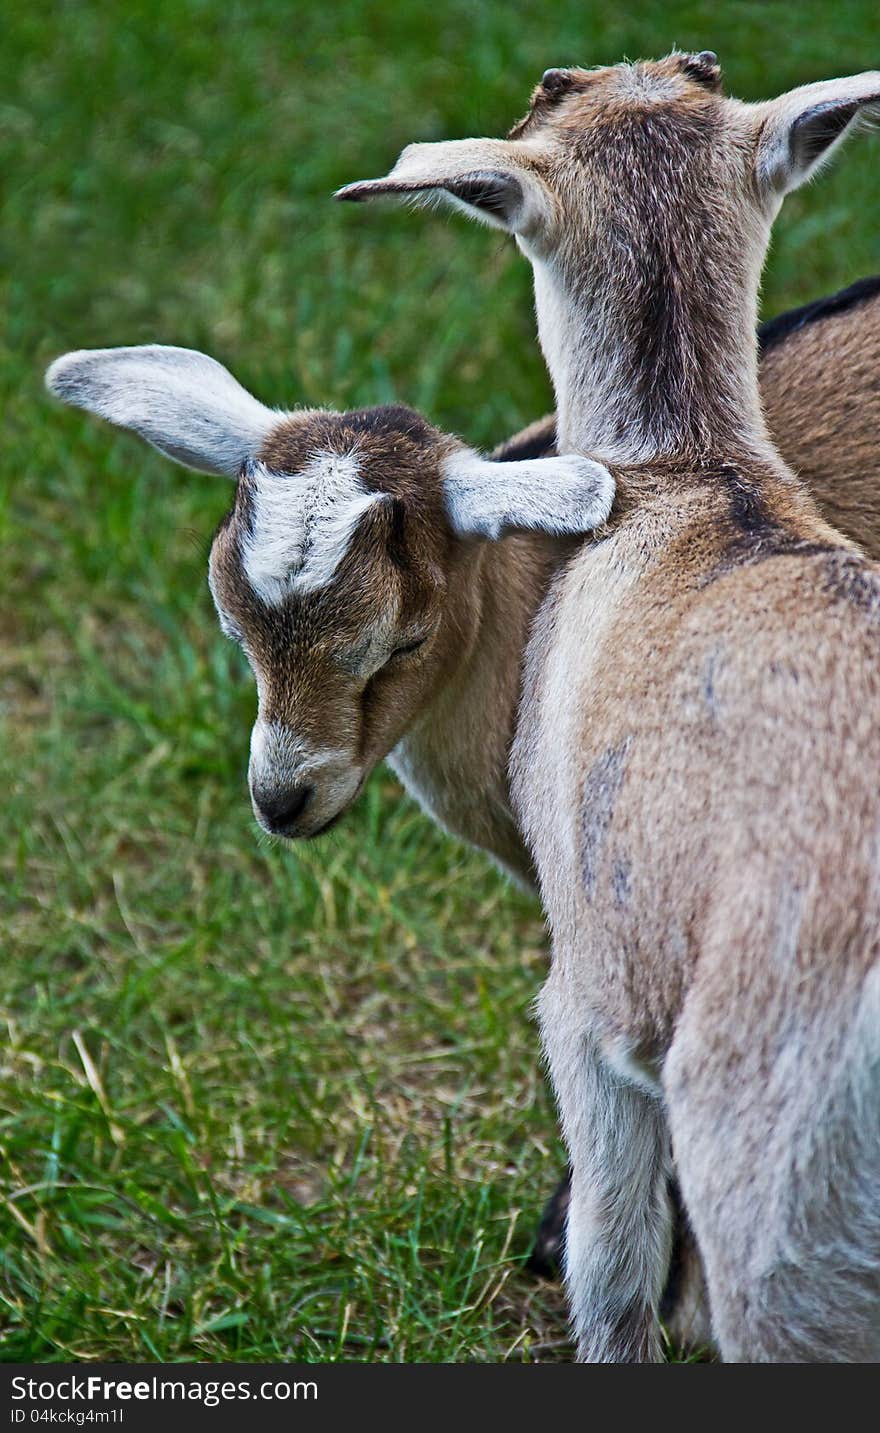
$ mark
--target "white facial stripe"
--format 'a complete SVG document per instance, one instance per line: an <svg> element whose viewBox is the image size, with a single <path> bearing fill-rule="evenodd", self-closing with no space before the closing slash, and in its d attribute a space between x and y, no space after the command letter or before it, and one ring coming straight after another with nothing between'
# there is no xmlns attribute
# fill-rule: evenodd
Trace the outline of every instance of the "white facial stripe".
<svg viewBox="0 0 880 1433"><path fill-rule="evenodd" d="M253 726L251 735L250 748L250 759L252 768L257 769L265 756L269 733L269 727L259 716Z"/></svg>
<svg viewBox="0 0 880 1433"><path fill-rule="evenodd" d="M252 783L260 784L268 780L282 785L295 780L318 778L323 773L331 773L335 770L348 770L352 764L350 753L338 749L316 747L281 723L266 721L259 716L253 726L251 735L249 772Z"/></svg>
<svg viewBox="0 0 880 1433"><path fill-rule="evenodd" d="M361 481L359 460L356 453L317 452L297 475L278 475L260 466L253 475L253 528L243 545L244 571L255 593L269 606L277 605L293 592L312 592L331 582L364 513L375 503L384 501L384 494L368 492Z"/></svg>

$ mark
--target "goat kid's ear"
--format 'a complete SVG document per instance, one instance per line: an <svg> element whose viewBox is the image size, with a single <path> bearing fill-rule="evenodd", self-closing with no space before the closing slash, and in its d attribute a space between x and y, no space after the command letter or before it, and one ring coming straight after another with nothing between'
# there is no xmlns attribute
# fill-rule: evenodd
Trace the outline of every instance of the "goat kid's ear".
<svg viewBox="0 0 880 1433"><path fill-rule="evenodd" d="M467 538L497 540L515 531L536 530L559 535L586 533L604 522L610 514L616 487L608 468L582 455L568 455L523 461L501 462L487 459L467 448L452 453L443 463L442 476L447 513L454 531Z"/></svg>
<svg viewBox="0 0 880 1433"><path fill-rule="evenodd" d="M196 471L237 477L244 460L255 457L279 416L250 395L220 363L195 350L148 344L144 346L74 351L57 359L45 374L48 390L67 403L93 413L139 435L165 455Z"/></svg>
<svg viewBox="0 0 880 1433"><path fill-rule="evenodd" d="M524 234L553 217L553 203L549 192L515 142L493 139L470 139L457 141L409 145L403 152L394 168L386 177L352 183L336 192L336 199L356 202L386 196L447 200L470 216L509 233Z"/></svg>
<svg viewBox="0 0 880 1433"><path fill-rule="evenodd" d="M847 135L856 128L859 118L880 117L880 72L874 71L851 77L805 85L756 108L762 121L756 157L756 168L759 185L781 197L813 176Z"/></svg>

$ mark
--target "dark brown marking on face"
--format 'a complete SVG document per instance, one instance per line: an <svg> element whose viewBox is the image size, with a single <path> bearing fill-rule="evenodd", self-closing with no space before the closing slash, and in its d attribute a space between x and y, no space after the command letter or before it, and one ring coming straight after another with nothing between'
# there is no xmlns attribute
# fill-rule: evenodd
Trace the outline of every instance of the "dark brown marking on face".
<svg viewBox="0 0 880 1433"><path fill-rule="evenodd" d="M317 451L328 451L342 454L355 452L361 456L363 481L371 490L403 495L420 491L431 478L426 468L433 469L436 479L437 457L448 440L418 414L402 406L388 406L342 413L316 412L284 418L269 435L258 455L258 461L274 472L295 475Z"/></svg>
<svg viewBox="0 0 880 1433"><path fill-rule="evenodd" d="M592 900L597 888L598 875L613 818L616 801L624 779L626 757L630 741L628 737L617 746L609 749L593 763L585 779L582 796L581 867L584 889L588 899Z"/></svg>
<svg viewBox="0 0 880 1433"><path fill-rule="evenodd" d="M393 406L337 414L320 412L283 419L265 442L257 460L275 473L288 474L292 486L298 481L297 474L318 452L353 453L358 458L360 479L367 490L387 494L390 501L372 506L362 519L331 583L313 592L297 594L279 608L272 608L261 621L255 619L260 600L242 591L247 585L241 566L240 546L228 555L226 569L234 577L232 599L248 607L248 624L276 631L281 623L303 629L307 646L312 648L319 628L332 632L360 631L387 609L392 598L416 621L422 592L435 580L449 539L442 499L440 463L451 442L416 413L403 407ZM239 532L247 532L253 489L245 474L239 485L233 524Z"/></svg>
<svg viewBox="0 0 880 1433"><path fill-rule="evenodd" d="M401 498L395 497L391 499L388 517L387 553L390 561L399 569L405 570L408 559L406 540L406 517L407 509L406 504Z"/></svg>

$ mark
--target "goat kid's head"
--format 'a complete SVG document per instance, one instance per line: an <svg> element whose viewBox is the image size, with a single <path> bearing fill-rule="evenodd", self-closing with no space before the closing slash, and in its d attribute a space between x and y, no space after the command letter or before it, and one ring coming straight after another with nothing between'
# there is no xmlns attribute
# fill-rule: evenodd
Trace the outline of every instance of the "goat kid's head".
<svg viewBox="0 0 880 1433"><path fill-rule="evenodd" d="M463 595L481 543L525 528L563 535L588 531L605 520L612 506L613 482L605 467L578 456L493 464L404 407L388 407L341 414L324 411L272 412L245 391L225 368L203 354L178 348L144 347L72 352L53 363L46 382L55 395L132 431L188 467L237 479L234 505L214 536L208 578L223 631L243 647L255 677L260 705L251 740L249 783L255 814L267 832L303 838L326 831L354 800L373 766L391 750L468 652L479 614Z"/></svg>
<svg viewBox="0 0 880 1433"><path fill-rule="evenodd" d="M347 185L336 197L356 202L386 195L425 201L442 200L511 235L534 265L539 334L556 388L561 440L635 459L640 452L623 452L622 436L643 427L660 437L652 450L671 450L681 442L670 410L683 411L700 385L728 386L731 361L753 352L758 282L771 223L785 194L812 176L863 116L880 112L880 72L807 85L769 102L749 104L723 96L717 56L705 52L604 68L548 70L533 94L528 113L504 139L475 139L409 145L387 177ZM591 424L570 426L568 410L578 407L595 418Z"/></svg>

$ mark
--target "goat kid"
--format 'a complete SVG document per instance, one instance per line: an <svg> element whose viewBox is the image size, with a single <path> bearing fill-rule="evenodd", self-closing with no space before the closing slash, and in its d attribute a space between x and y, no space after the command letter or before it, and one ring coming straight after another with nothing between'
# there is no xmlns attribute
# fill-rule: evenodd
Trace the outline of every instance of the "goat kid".
<svg viewBox="0 0 880 1433"><path fill-rule="evenodd" d="M492 457L504 469L474 461L487 485L482 496L492 505L511 499L510 474L527 509L519 515L520 532L500 547L465 548L464 591L452 594L448 604L476 614L463 625L483 629L474 653L464 647L450 693L432 698L429 718L407 691L408 706L396 715L405 730L388 760L422 808L454 834L487 852L521 884L535 886L534 869L511 808L506 760L514 733L521 670L529 630L549 582L570 555L578 520L567 516L568 532L552 534L552 512L543 509L547 497L527 484L559 472L536 461L556 454L557 421L554 415L532 424L498 447ZM880 556L880 280L873 278L768 322L758 330L762 398L770 429L783 454L809 483L822 514L875 557ZM405 409L368 410L351 416L304 412L288 416L257 401L215 360L190 350L148 344L132 348L76 351L57 360L47 372L47 386L56 397L133 431L183 466L251 481L258 465L269 463L276 477L288 472L297 452L284 450L284 436L304 418L349 429L353 452L361 453L372 423L393 430L395 422L440 444L442 435ZM290 484L288 513L280 486L275 523L264 535L296 557L297 532L309 518L304 485ZM310 665L296 666L292 652L280 651L274 682L294 686ZM399 512L428 515L429 488L414 485ZM350 492L343 487L320 497L325 506L339 502L339 519ZM370 462L365 477L372 488L392 475ZM327 697L313 689L317 723L322 723ZM829 477L833 459L842 457L845 473ZM268 546L260 560L271 566L280 556ZM450 562L443 575L446 593L455 575ZM332 644L332 626L312 639ZM556 1242L544 1251L548 1262L558 1257ZM260 749L264 739L256 728L251 743ZM448 438L449 452L467 451ZM285 834L310 834L305 826Z"/></svg>
<svg viewBox="0 0 880 1433"><path fill-rule="evenodd" d="M538 872L553 937L553 967L540 1001L544 1042L573 1167L565 1269L581 1359L623 1361L660 1357L657 1305L670 1261L672 1155L705 1267L715 1332L726 1360L876 1360L880 1355L880 799L871 773L880 759L880 576L827 521L771 443L759 401L754 330L759 278L772 223L785 194L810 177L880 98L880 73L808 86L763 105L724 98L716 57L708 52L604 69L548 71L511 138L410 147L388 179L353 186L342 195L438 193L513 235L534 266L539 333L557 394L559 441L614 466L620 501L606 540L583 544L550 585L529 640L521 712L512 752L513 800Z"/></svg>
<svg viewBox="0 0 880 1433"><path fill-rule="evenodd" d="M209 581L224 631L243 646L255 675L260 705L251 740L249 782L256 819L270 834L305 838L325 831L352 803L375 764L386 756L433 816L474 844L489 849L517 878L530 880L531 870L510 810L506 772L526 631L537 597L573 536L603 522L612 507L613 483L607 469L579 455L493 463L401 406L347 413L271 411L246 392L224 367L202 354L178 348L147 346L71 353L54 362L47 375L48 388L59 397L138 433L168 456L198 470L238 477L235 504L212 542ZM497 711L500 729L487 732L488 719Z"/></svg>

